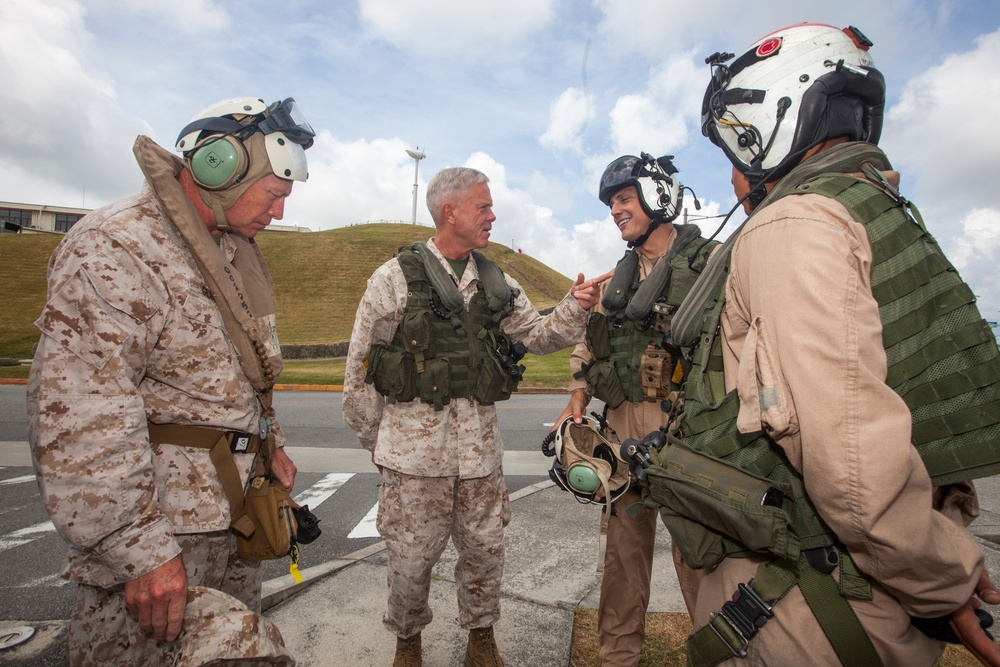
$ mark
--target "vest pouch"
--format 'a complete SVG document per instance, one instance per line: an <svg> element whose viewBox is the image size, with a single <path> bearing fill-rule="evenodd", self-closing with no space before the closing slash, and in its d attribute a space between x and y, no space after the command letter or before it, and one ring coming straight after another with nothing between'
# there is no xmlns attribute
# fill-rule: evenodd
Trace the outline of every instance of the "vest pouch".
<svg viewBox="0 0 1000 667"><path fill-rule="evenodd" d="M245 516L249 517L254 526L253 532L248 536L237 533L237 550L240 558L251 561L281 558L288 555L295 543L297 532L297 522L293 511L299 507L280 483L262 475L251 479L245 497Z"/></svg>
<svg viewBox="0 0 1000 667"><path fill-rule="evenodd" d="M434 339L430 321L431 311L424 310L413 312L405 312L399 325L399 330L404 348L417 359L434 357L435 353Z"/></svg>
<svg viewBox="0 0 1000 667"><path fill-rule="evenodd" d="M673 355L659 346L650 344L646 349L641 358L640 375L640 381L646 400L665 399L671 394L674 375L677 371L676 364Z"/></svg>
<svg viewBox="0 0 1000 667"><path fill-rule="evenodd" d="M610 338L608 332L607 317L599 313L593 313L589 316L585 332L585 337L587 345L595 358L606 358L610 356L611 352Z"/></svg>
<svg viewBox="0 0 1000 667"><path fill-rule="evenodd" d="M386 397L390 403L411 401L416 397L417 382L415 376L415 366L413 361L402 349L394 349L381 344L373 346L369 354L366 381L373 383L377 391Z"/></svg>
<svg viewBox="0 0 1000 667"><path fill-rule="evenodd" d="M493 353L486 352L482 361L473 374L475 378L474 383L473 398L482 405L491 405L498 401L507 400L516 388L518 383L502 366Z"/></svg>
<svg viewBox="0 0 1000 667"><path fill-rule="evenodd" d="M425 360L423 364L424 368L423 372L418 374L420 386L420 398L424 403L433 404L436 410L441 410L444 404L449 403L450 375L450 366L448 360L443 358L433 358Z"/></svg>
<svg viewBox="0 0 1000 667"><path fill-rule="evenodd" d="M710 564L717 556L724 536L755 552L766 552L795 562L800 554L800 540L791 530L792 518L790 496L776 482L749 473L727 463L692 450L682 444L671 444L663 450L661 461L647 469L650 496L660 508L665 524L689 565L695 567L698 562ZM699 533L694 523L710 534Z"/></svg>
<svg viewBox="0 0 1000 667"><path fill-rule="evenodd" d="M594 396L603 401L611 408L615 408L627 399L625 395L620 379L613 363L610 359L605 358L596 360L583 368L588 382L592 388Z"/></svg>

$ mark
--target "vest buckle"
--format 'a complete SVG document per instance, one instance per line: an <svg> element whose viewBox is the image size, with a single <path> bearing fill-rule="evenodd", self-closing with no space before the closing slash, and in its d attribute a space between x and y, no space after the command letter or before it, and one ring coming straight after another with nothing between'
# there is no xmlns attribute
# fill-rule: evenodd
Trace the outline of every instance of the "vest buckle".
<svg viewBox="0 0 1000 667"><path fill-rule="evenodd" d="M709 626L735 657L746 658L749 642L773 615L772 606L767 603L747 584L740 583L730 602L723 604L721 612L711 612ZM727 627L719 627L722 621Z"/></svg>

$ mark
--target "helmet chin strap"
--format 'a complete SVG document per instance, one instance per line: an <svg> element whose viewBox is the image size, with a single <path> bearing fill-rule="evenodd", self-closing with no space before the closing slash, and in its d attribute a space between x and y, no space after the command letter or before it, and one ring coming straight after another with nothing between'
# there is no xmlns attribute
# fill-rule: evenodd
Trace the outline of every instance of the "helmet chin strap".
<svg viewBox="0 0 1000 667"><path fill-rule="evenodd" d="M637 239L628 243L627 247L631 249L641 247L648 239L653 231L654 231L663 223L659 220L653 219L645 232Z"/></svg>
<svg viewBox="0 0 1000 667"><path fill-rule="evenodd" d="M230 225L220 204L216 203L213 207L213 211L215 215L216 224L217 228L225 232L231 231Z"/></svg>

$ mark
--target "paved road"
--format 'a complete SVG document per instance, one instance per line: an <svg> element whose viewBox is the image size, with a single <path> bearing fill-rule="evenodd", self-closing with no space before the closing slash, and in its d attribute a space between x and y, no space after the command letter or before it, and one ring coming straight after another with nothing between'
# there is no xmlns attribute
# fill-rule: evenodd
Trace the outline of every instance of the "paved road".
<svg viewBox="0 0 1000 667"><path fill-rule="evenodd" d="M278 391L274 400L289 443L289 453L300 469L294 493L298 502L309 505L321 519L322 538L302 549L300 568L317 564L378 542L374 519L380 476L375 472L367 452L358 446L356 437L343 421L340 392ZM21 385L0 385L0 573L0 620L39 621L69 618L74 588L58 575L67 550L45 513L30 464L25 419L25 388ZM563 395L516 395L497 409L506 448L505 469L511 492L546 478L550 461L538 451L541 439L567 402ZM265 564L265 580L287 573L287 562L271 561Z"/></svg>

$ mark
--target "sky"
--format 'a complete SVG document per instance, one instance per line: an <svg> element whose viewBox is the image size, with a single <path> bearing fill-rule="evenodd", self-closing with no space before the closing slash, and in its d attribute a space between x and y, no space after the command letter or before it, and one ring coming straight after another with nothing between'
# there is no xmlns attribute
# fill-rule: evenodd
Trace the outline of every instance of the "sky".
<svg viewBox="0 0 1000 667"><path fill-rule="evenodd" d="M181 128L200 110L223 97L254 96L269 102L293 96L319 135L308 155L310 180L296 184L281 223L321 230L378 220L411 221L415 164L405 149L426 151L419 165L417 222L432 224L423 198L428 180L442 167L471 166L488 174L495 204L492 240L521 250L565 274L594 276L612 268L625 249L607 209L596 197L599 178L608 162L623 154L674 155L681 181L695 190L703 208L695 211L686 192L687 218L711 234L734 203L730 162L700 132L700 107L710 72L703 59L718 50L739 53L761 36L790 24L809 21L860 28L874 43L870 53L888 83L885 125L880 144L902 176L901 192L917 204L929 228L977 295L986 320L1000 318L1000 132L991 131L1000 102L1000 2L996 0L793 0L690 2L675 0L289 0L283 2L202 0L0 0L0 201L94 208L138 191L142 180L130 148L141 133L172 149ZM738 212L720 233L722 239L744 219Z"/></svg>

